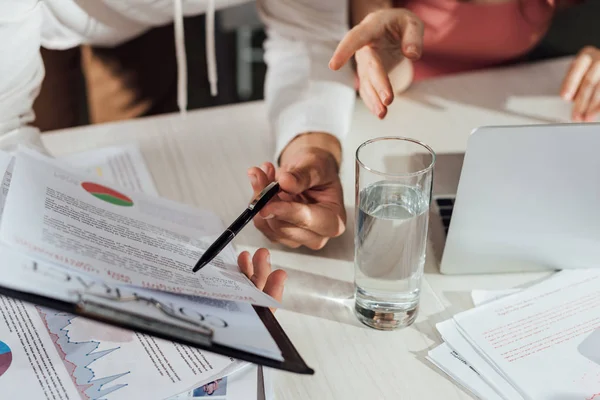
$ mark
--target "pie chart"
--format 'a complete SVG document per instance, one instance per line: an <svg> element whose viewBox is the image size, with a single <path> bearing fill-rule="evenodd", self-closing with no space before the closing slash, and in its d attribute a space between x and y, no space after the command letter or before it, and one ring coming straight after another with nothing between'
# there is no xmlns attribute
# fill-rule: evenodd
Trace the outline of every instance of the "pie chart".
<svg viewBox="0 0 600 400"><path fill-rule="evenodd" d="M101 200L114 205L129 207L134 205L133 201L128 197L123 194L116 191L112 189L102 185L90 182L83 182L81 185L86 191L95 197Z"/></svg>
<svg viewBox="0 0 600 400"><path fill-rule="evenodd" d="M4 342L0 341L0 377L7 371L12 361L12 353L9 347Z"/></svg>

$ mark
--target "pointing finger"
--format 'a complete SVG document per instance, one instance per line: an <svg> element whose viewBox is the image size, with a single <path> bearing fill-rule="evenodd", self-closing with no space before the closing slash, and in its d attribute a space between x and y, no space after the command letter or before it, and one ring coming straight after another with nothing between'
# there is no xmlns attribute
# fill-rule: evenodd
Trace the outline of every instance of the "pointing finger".
<svg viewBox="0 0 600 400"><path fill-rule="evenodd" d="M337 70L347 63L354 54L363 47L369 44L380 36L383 28L383 25L370 23L365 18L365 20L350 30L339 43L330 61L329 66L332 70Z"/></svg>

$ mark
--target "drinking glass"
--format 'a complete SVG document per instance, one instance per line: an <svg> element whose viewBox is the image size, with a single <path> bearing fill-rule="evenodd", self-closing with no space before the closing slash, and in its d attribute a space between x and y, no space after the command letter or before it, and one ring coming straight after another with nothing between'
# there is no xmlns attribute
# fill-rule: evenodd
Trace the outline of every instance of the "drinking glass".
<svg viewBox="0 0 600 400"><path fill-rule="evenodd" d="M382 330L391 330L409 326L414 322L418 313L421 286L426 252L429 212L431 197L435 153L430 147L414 139L399 137L381 137L363 142L356 151L355 202L355 313L358 319L367 326Z"/></svg>

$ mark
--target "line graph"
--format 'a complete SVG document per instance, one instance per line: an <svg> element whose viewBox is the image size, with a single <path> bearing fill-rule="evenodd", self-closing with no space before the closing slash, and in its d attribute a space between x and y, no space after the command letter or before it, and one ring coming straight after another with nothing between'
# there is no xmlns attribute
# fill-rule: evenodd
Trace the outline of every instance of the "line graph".
<svg viewBox="0 0 600 400"><path fill-rule="evenodd" d="M96 377L91 364L101 358L118 351L119 347L98 351L101 342L95 340L83 341L73 341L70 337L68 328L77 316L48 309L36 307L57 350L75 385L82 398L86 400L94 400L99 399L128 385L124 383L111 383L129 374L130 370L104 377Z"/></svg>

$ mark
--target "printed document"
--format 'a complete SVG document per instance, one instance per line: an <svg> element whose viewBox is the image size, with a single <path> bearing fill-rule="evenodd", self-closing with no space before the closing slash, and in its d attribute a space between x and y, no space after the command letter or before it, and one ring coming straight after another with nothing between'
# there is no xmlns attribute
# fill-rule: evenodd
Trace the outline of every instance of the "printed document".
<svg viewBox="0 0 600 400"><path fill-rule="evenodd" d="M482 305L474 309L458 314L453 318L459 331L478 353L526 399L600 399L600 306L600 270L588 270L563 271L542 282L515 294ZM465 358L470 360L468 356L459 351Z"/></svg>
<svg viewBox="0 0 600 400"><path fill-rule="evenodd" d="M259 394L260 388L258 383L260 378L259 373L259 367L255 365L249 365L234 373L204 384L193 389L182 393L169 399L170 400L196 400L209 398L221 400L258 400L265 396Z"/></svg>
<svg viewBox="0 0 600 400"><path fill-rule="evenodd" d="M461 359L465 361L472 370L477 373L479 378L489 386L496 396L500 396L505 399L516 400L524 398L516 389L477 352L465 337L461 334L453 320L449 320L436 324L436 326L444 341Z"/></svg>
<svg viewBox="0 0 600 400"><path fill-rule="evenodd" d="M65 161L67 164L92 176L106 180L123 188L146 193L152 195L158 196L158 192L138 146L133 144L125 146L119 146L109 147L76 153L61 157L60 160Z"/></svg>
<svg viewBox="0 0 600 400"><path fill-rule="evenodd" d="M256 367L247 363L139 333L99 323L89 319L33 305L0 295L0 393L10 398L115 400L137 398L169 399L175 393L182 393L188 398L248 399L247 390L257 387ZM180 310L191 310L210 325L214 332L213 342L281 360L281 352L249 303L180 295L116 284L108 285L105 278L98 280L85 272L67 268L58 263L50 264L23 253L1 246L3 285L72 301L74 294L90 296L119 288L122 296L132 292ZM105 178L133 191L157 192L136 146L101 149L66 157L69 165L84 170L89 177ZM4 172L3 189L0 195L0 202L4 204L11 180L14 158L0 151L0 173ZM234 334L242 330L246 335Z"/></svg>
<svg viewBox="0 0 600 400"><path fill-rule="evenodd" d="M523 398L503 377L487 364L486 360L477 353L460 333L457 329L453 320L448 320L436 325L445 342L428 352L427 359L454 380L461 386L479 399L491 400L512 399L518 400ZM493 291L479 290L472 290L473 303L477 307L483 304L517 292L523 289L510 289ZM481 371L488 373L485 377L473 366L478 365ZM468 359L459 353L458 348L468 355Z"/></svg>
<svg viewBox="0 0 600 400"><path fill-rule="evenodd" d="M152 337L148 335L98 323L81 317L36 306L11 298L0 296L0 391L4 399L45 399L68 400L83 399L128 400L133 398L154 399L163 399L203 382L209 382L224 375L226 368L239 362L229 358Z"/></svg>
<svg viewBox="0 0 600 400"><path fill-rule="evenodd" d="M461 387L480 399L491 400L501 400L504 398L494 391L473 367L446 343L442 344L429 351L427 357L434 365L445 373L458 383Z"/></svg>
<svg viewBox="0 0 600 400"><path fill-rule="evenodd" d="M243 302L269 307L280 307L279 303L258 289L237 267L236 257L231 244L210 264L195 274L191 270L203 252L222 231L224 227L215 214L135 191L127 191L102 180L97 180L24 152L16 153L14 167L0 232L3 243L39 258L71 268L105 281L180 294Z"/></svg>

